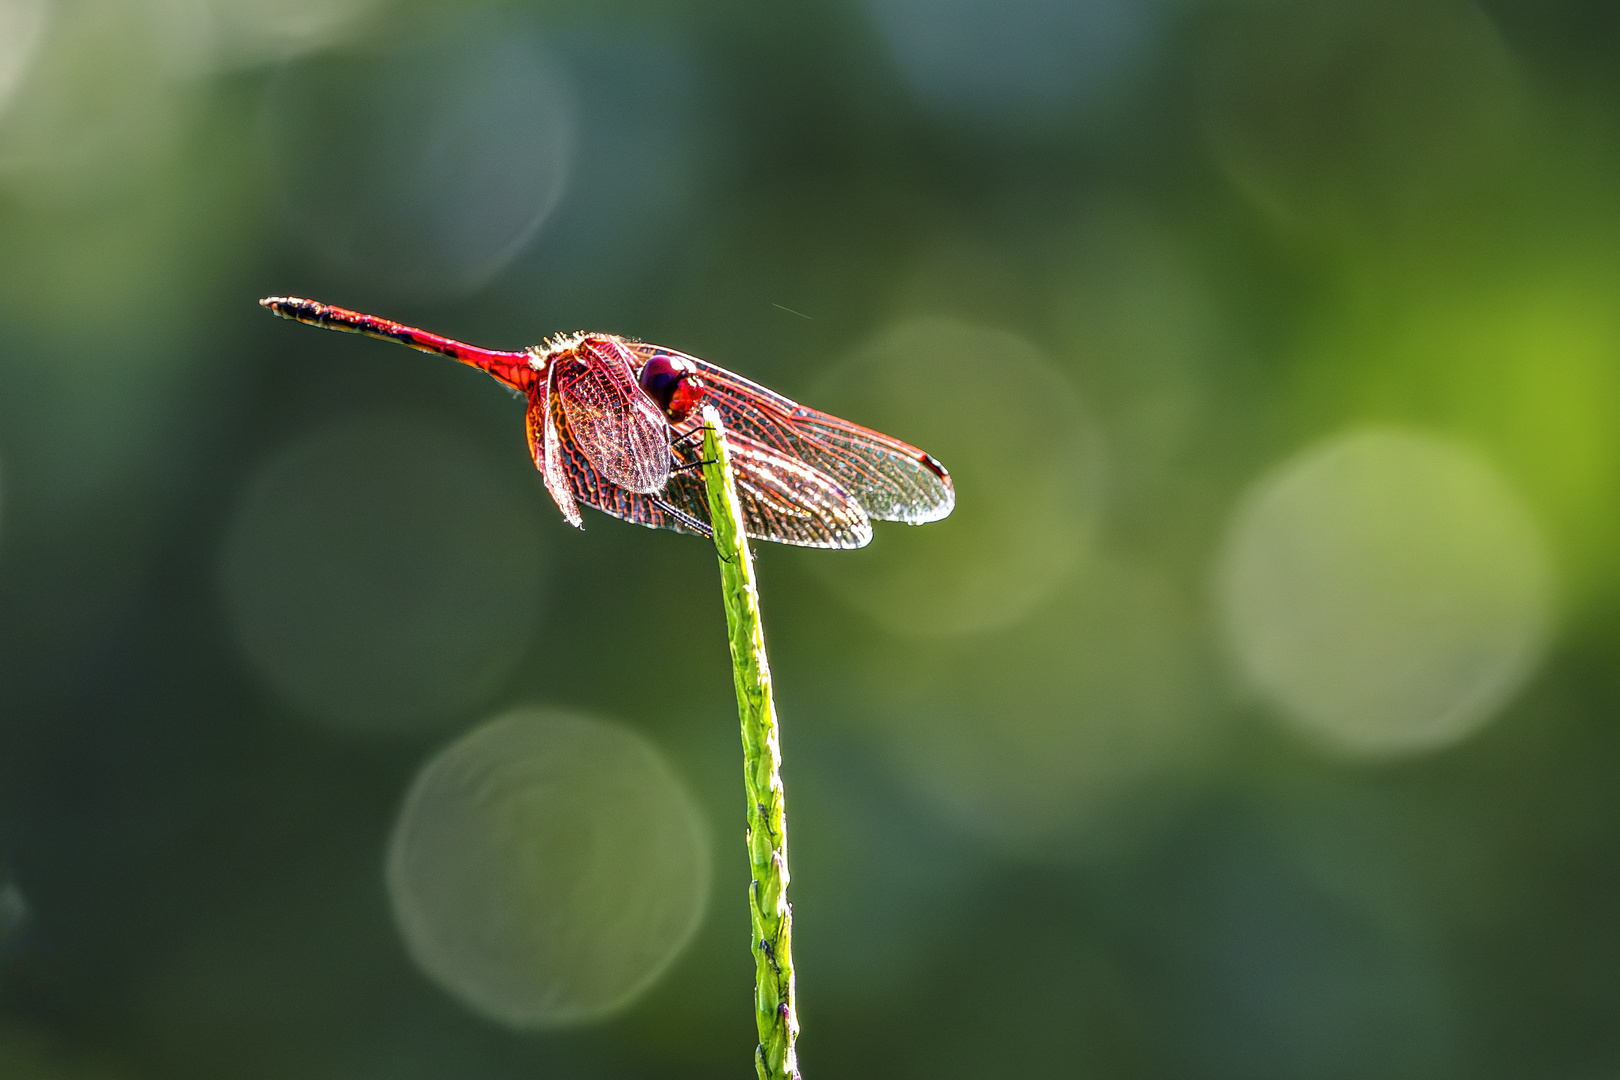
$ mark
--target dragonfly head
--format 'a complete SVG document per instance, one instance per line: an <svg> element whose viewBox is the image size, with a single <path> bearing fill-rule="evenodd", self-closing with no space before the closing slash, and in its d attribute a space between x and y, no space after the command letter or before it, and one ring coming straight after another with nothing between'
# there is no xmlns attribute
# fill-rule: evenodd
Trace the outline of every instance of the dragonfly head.
<svg viewBox="0 0 1620 1080"><path fill-rule="evenodd" d="M704 388L695 366L687 359L658 352L644 364L638 376L641 387L659 406L671 421L678 422L686 418L703 398Z"/></svg>

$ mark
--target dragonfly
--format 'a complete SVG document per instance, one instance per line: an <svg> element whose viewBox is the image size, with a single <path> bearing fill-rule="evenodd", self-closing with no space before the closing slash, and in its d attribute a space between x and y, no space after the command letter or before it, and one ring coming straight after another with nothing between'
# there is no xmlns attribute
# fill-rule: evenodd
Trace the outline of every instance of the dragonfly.
<svg viewBox="0 0 1620 1080"><path fill-rule="evenodd" d="M803 547L854 549L872 541L872 520L921 524L945 518L954 508L954 487L945 466L929 454L905 442L798 403L703 359L664 347L610 334L581 332L557 336L519 351L483 349L379 317L299 297L269 297L259 303L279 316L312 325L392 341L420 351L444 355L481 370L527 399L526 430L529 452L553 501L570 524L583 529L580 504L645 527L712 536L701 466L701 405L711 404L720 415L748 537Z"/></svg>

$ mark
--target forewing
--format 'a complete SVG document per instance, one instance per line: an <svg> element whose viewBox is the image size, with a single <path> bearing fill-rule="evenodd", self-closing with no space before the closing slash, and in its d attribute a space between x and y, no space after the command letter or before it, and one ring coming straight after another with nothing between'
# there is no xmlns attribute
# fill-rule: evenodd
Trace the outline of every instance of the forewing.
<svg viewBox="0 0 1620 1080"><path fill-rule="evenodd" d="M732 459L734 481L749 538L799 546L846 549L864 547L872 537L870 521L858 503L831 479L801 461L783 455L743 435L727 431L727 445ZM636 493L607 481L584 454L565 440L562 449L562 464L577 500L611 515L646 526L691 534L695 531L655 502L656 497L705 525L710 519L704 482L699 468L684 468L672 472L662 493ZM695 454L686 452L682 464L696 464Z"/></svg>
<svg viewBox="0 0 1620 1080"><path fill-rule="evenodd" d="M609 339L585 339L572 354L575 362L556 375L555 385L571 440L602 476L615 485L639 493L659 492L668 478L671 461L668 425L660 409L641 389L630 366L633 357L620 342Z"/></svg>
<svg viewBox="0 0 1620 1080"><path fill-rule="evenodd" d="M925 452L899 440L823 412L805 407L756 383L696 357L644 343L627 343L643 363L660 352L692 362L707 388L704 399L718 408L728 432L746 436L760 446L803 462L831 478L859 503L869 518L918 524L943 518L954 508L954 488L945 467Z"/></svg>

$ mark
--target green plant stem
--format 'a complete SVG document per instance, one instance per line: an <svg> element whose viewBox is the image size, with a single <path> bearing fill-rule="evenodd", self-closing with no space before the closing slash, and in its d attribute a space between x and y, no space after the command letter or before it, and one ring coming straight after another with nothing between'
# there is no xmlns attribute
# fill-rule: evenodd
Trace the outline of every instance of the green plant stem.
<svg viewBox="0 0 1620 1080"><path fill-rule="evenodd" d="M749 895L753 950L756 962L756 1018L760 1042L755 1056L759 1080L799 1080L794 1042L798 1034L791 949L792 908L787 899L789 876L779 736L751 556L733 482L721 419L712 406L704 406L703 467L715 545L718 552L744 753L747 800L747 844L752 874Z"/></svg>

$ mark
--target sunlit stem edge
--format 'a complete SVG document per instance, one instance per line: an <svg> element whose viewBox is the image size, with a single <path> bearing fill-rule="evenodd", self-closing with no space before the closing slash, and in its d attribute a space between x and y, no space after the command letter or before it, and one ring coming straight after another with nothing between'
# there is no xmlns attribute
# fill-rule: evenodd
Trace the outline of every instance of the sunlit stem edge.
<svg viewBox="0 0 1620 1080"><path fill-rule="evenodd" d="M798 1032L791 947L792 910L787 898L789 876L779 734L752 560L734 485L720 417L712 406L704 406L703 466L715 546L718 554L744 752L747 801L747 845L751 869L749 903L756 970L756 1018L760 1042L755 1056L759 1080L799 1080L795 1044Z"/></svg>

